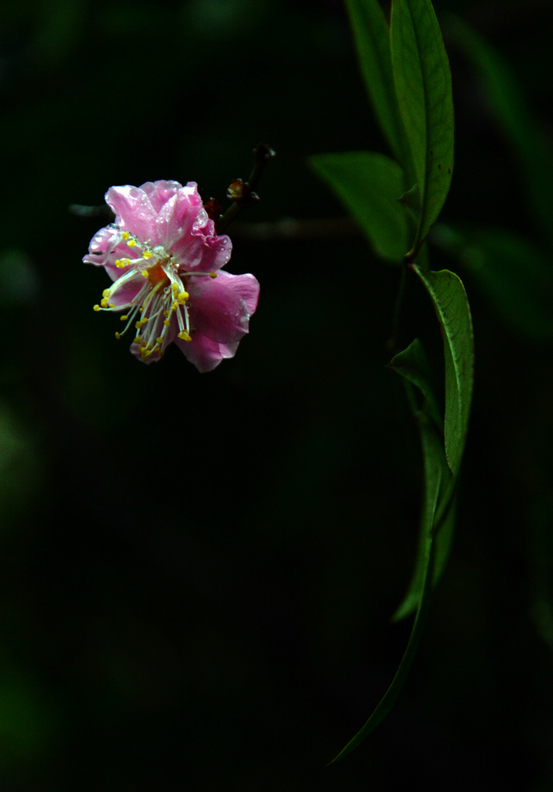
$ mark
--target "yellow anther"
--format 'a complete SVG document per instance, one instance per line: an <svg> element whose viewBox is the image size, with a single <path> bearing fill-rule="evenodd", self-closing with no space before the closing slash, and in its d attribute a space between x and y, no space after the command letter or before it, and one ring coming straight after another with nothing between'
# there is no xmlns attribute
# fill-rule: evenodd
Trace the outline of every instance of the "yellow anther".
<svg viewBox="0 0 553 792"><path fill-rule="evenodd" d="M104 298L109 297L110 291L109 289L105 289L102 294L102 295Z"/></svg>
<svg viewBox="0 0 553 792"><path fill-rule="evenodd" d="M101 311L101 309L100 305L97 304L93 306L93 310L96 311Z"/></svg>
<svg viewBox="0 0 553 792"><path fill-rule="evenodd" d="M171 287L173 292L177 292L179 288L177 284L176 283L172 283Z"/></svg>
<svg viewBox="0 0 553 792"><path fill-rule="evenodd" d="M143 253L143 257L146 259L150 259L152 256L152 252L150 251L144 251Z"/></svg>
<svg viewBox="0 0 553 792"><path fill-rule="evenodd" d="M149 273L148 270L143 270L141 273L143 277L147 278L149 277Z"/></svg>
<svg viewBox="0 0 553 792"><path fill-rule="evenodd" d="M162 345L164 341L163 336L162 338L161 336L156 339L157 344Z"/></svg>
<svg viewBox="0 0 553 792"><path fill-rule="evenodd" d="M127 243L128 246L131 247L135 246L136 244L136 240L132 239L130 239Z"/></svg>
<svg viewBox="0 0 553 792"><path fill-rule="evenodd" d="M115 266L120 267L122 266L121 261L120 259L116 259L114 262Z"/></svg>
<svg viewBox="0 0 553 792"><path fill-rule="evenodd" d="M164 319L164 325L167 327L171 326L170 325L170 321L166 319L165 321Z"/></svg>
<svg viewBox="0 0 553 792"><path fill-rule="evenodd" d="M141 344L143 341L143 339L138 333L135 337L134 342L138 344Z"/></svg>
<svg viewBox="0 0 553 792"><path fill-rule="evenodd" d="M215 279L217 277L217 273L213 272L212 272L210 273L209 274L210 278Z"/></svg>
<svg viewBox="0 0 553 792"><path fill-rule="evenodd" d="M163 312L164 317L167 318L168 318L170 314L169 315L169 311L165 310Z"/></svg>
<svg viewBox="0 0 553 792"><path fill-rule="evenodd" d="M178 304L175 300L172 304L171 309L174 313L176 311L178 307Z"/></svg>
<svg viewBox="0 0 553 792"><path fill-rule="evenodd" d="M121 336L122 335L118 332L115 332L115 336L117 340L120 340Z"/></svg>
<svg viewBox="0 0 553 792"><path fill-rule="evenodd" d="M185 304L188 299L189 299L189 295L190 294L185 291L183 291L178 294L178 300L179 304Z"/></svg>
<svg viewBox="0 0 553 792"><path fill-rule="evenodd" d="M120 321L127 321L128 319L128 315L123 315L120 317Z"/></svg>
<svg viewBox="0 0 553 792"><path fill-rule="evenodd" d="M115 308L115 304L111 303L108 303L108 306L111 308Z"/></svg>
<svg viewBox="0 0 553 792"><path fill-rule="evenodd" d="M102 308L107 308L108 306L108 302L107 298L103 298L100 304Z"/></svg>
<svg viewBox="0 0 553 792"><path fill-rule="evenodd" d="M130 235L129 232L125 231L122 234L122 238L125 240L129 239Z"/></svg>
<svg viewBox="0 0 553 792"><path fill-rule="evenodd" d="M188 342L191 341L191 338L189 334L184 330L178 334L178 338L182 340L184 340Z"/></svg>

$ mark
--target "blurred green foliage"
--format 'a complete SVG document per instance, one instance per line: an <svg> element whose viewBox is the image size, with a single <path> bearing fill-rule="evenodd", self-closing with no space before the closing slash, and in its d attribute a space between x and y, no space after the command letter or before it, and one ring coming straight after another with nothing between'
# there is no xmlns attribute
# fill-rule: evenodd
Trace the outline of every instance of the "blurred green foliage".
<svg viewBox="0 0 553 792"><path fill-rule="evenodd" d="M250 172L249 151L262 139L279 152L260 185L261 203L240 223L338 216L343 210L305 165L308 156L331 151L385 150L366 100L343 7L335 0L148 3L7 1L0 12L3 180L0 250L0 305L4 329L0 376L1 568L0 787L7 792L170 789L287 791L428 788L454 790L533 789L552 772L552 661L547 618L551 590L551 345L548 289L529 289L532 273L520 285L487 286L475 267L514 235L547 266L548 247L527 194L514 141L502 133L479 73L458 42L447 35L456 105L456 168L442 223L469 239L462 252L435 241L432 268L463 263L477 337L476 388L453 554L430 611L426 638L396 712L348 763L323 771L323 766L379 700L404 649L409 626L388 621L403 596L415 554L421 473L417 435L403 402L400 379L384 368L397 273L374 258L362 238L251 242L236 225L230 272L254 272L263 285L259 307L235 360L202 377L173 349L158 366L142 367L114 337L113 321L91 311L105 285L105 274L79 263L101 221L69 216L68 204L100 204L108 186L164 178L198 181L202 195L223 199L229 182ZM538 130L549 135L553 86L547 79L553 21L551 3L519 1L441 0L435 11L457 13L508 59ZM414 294L409 321L437 361L442 347L421 291ZM476 227L494 226L493 246Z"/></svg>

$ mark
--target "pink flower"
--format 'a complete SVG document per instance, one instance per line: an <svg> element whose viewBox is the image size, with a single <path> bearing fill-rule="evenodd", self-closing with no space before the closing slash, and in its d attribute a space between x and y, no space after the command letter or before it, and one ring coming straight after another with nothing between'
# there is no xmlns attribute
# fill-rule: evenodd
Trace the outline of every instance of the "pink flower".
<svg viewBox="0 0 553 792"><path fill-rule="evenodd" d="M110 188L104 198L116 215L115 222L97 232L83 261L104 267L114 283L104 291L100 304L93 307L97 311L124 311L125 330L115 335L118 339L133 325L137 332L130 350L147 363L160 360L167 346L173 341L201 372L212 370L225 358L233 357L242 336L248 332L250 316L256 311L260 284L252 274L233 275L220 270L230 259L232 246L229 236L216 236L213 221L208 218L194 181L183 186L174 181L145 182L140 188L128 185Z"/></svg>

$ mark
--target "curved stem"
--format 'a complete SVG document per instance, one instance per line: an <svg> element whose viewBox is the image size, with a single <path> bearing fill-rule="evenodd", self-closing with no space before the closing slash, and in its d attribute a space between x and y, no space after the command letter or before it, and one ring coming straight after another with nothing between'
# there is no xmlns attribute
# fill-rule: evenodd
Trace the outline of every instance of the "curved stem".
<svg viewBox="0 0 553 792"><path fill-rule="evenodd" d="M239 184L238 195L222 216L216 223L216 233L221 234L243 208L258 200L258 196L255 194L254 189L259 181L268 161L276 156L275 153L268 145L261 143L253 150L254 160L254 165L248 180L249 181L243 182L238 181L233 184ZM233 194L229 197L234 197L234 189Z"/></svg>

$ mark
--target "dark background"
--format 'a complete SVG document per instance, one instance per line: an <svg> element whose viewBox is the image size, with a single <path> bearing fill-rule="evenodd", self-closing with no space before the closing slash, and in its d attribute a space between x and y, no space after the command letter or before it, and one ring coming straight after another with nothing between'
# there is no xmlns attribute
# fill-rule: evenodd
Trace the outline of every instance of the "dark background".
<svg viewBox="0 0 553 792"><path fill-rule="evenodd" d="M475 278L437 250L431 250L433 269L451 266L465 279L474 316L477 361L474 404L452 557L434 598L423 642L406 686L392 715L347 761L325 770L325 766L362 725L392 679L409 636L410 623L390 624L413 567L422 481L417 435L385 350L400 273L374 258L362 237L249 240L244 224L343 216L341 206L308 169L307 156L328 151L385 150L359 76L345 12L338 0L142 0L9 0L0 13L1 157L0 307L3 315L0 367L0 787L3 792L189 790L201 792L348 792L355 790L545 790L553 767L553 634L549 588L551 569L551 338L531 339L503 318ZM262 284L259 306L235 359L202 376L172 347L159 365L143 366L114 338L115 318L91 311L108 282L105 272L80 264L91 237L104 221L71 216L68 204L101 204L108 186L160 179L197 180L202 196L224 200L227 184L250 173L252 147L262 140L278 151L259 185L262 201L229 229L235 247L228 271L254 273ZM450 46L458 125L456 171L442 219L489 223L537 238L511 151L494 124L463 53ZM510 60L546 133L551 133L553 5L547 1L435 0L438 16L457 12ZM440 336L425 295L413 289L405 323L405 344L420 334L439 360Z"/></svg>

